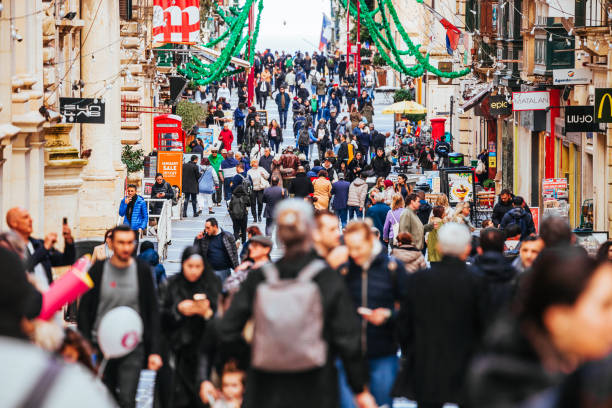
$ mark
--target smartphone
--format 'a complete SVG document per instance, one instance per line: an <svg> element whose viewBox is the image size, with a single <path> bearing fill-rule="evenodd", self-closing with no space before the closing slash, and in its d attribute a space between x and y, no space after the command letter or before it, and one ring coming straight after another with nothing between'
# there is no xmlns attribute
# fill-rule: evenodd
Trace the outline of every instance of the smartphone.
<svg viewBox="0 0 612 408"><path fill-rule="evenodd" d="M193 299L195 301L202 301L207 299L207 295L205 294L194 294Z"/></svg>
<svg viewBox="0 0 612 408"><path fill-rule="evenodd" d="M364 307L359 307L357 310L358 314L368 316L372 314L373 313L372 309Z"/></svg>
<svg viewBox="0 0 612 408"><path fill-rule="evenodd" d="M68 220L67 217L63 217L63 225L67 225L68 224Z"/></svg>

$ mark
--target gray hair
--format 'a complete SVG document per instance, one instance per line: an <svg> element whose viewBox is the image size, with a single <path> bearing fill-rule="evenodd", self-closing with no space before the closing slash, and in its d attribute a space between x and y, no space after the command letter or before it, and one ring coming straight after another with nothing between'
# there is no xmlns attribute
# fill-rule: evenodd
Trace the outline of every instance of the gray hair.
<svg viewBox="0 0 612 408"><path fill-rule="evenodd" d="M471 235L469 230L465 225L451 222L443 225L438 232L438 249L443 255L454 256L460 256L464 255L469 245L471 245Z"/></svg>
<svg viewBox="0 0 612 408"><path fill-rule="evenodd" d="M285 255L292 256L305 253L310 250L312 243L312 232L315 228L314 214L313 207L304 200L294 199L287 199L280 202L275 209L275 220L277 227L277 240L285 246Z"/></svg>
<svg viewBox="0 0 612 408"><path fill-rule="evenodd" d="M383 195L379 192L375 192L371 194L371 197L372 201L379 202L383 202L384 200Z"/></svg>

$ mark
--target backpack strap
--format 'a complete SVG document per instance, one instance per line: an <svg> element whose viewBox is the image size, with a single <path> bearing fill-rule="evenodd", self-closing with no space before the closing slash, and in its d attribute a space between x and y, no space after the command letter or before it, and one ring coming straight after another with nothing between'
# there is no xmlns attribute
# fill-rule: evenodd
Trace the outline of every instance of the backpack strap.
<svg viewBox="0 0 612 408"><path fill-rule="evenodd" d="M25 399L16 407L21 408L37 408L43 406L52 388L56 381L60 376L63 366L56 358L50 357L45 368L38 378Z"/></svg>
<svg viewBox="0 0 612 408"><path fill-rule="evenodd" d="M274 284L278 283L280 279L278 270L273 262L269 262L265 264L264 264L261 269L264 276L268 284Z"/></svg>
<svg viewBox="0 0 612 408"><path fill-rule="evenodd" d="M327 267L327 263L320 259L315 259L306 266L298 275L296 279L302 282L306 282L311 280L320 272Z"/></svg>

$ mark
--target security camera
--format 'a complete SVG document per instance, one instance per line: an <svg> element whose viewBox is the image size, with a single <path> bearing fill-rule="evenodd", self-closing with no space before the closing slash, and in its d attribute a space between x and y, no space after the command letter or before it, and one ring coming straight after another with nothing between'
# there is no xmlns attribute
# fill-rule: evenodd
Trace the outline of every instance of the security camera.
<svg viewBox="0 0 612 408"><path fill-rule="evenodd" d="M23 37L19 34L18 33L15 35L15 39L19 42L22 42L23 41Z"/></svg>

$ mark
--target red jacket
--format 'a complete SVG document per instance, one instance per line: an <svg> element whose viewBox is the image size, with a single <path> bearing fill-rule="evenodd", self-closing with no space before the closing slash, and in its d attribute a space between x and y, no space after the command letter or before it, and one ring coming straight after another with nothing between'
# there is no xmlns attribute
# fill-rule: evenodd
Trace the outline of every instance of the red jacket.
<svg viewBox="0 0 612 408"><path fill-rule="evenodd" d="M231 150L231 146L234 138L232 131L228 129L222 129L220 133L220 138L223 144L223 148L227 150Z"/></svg>

